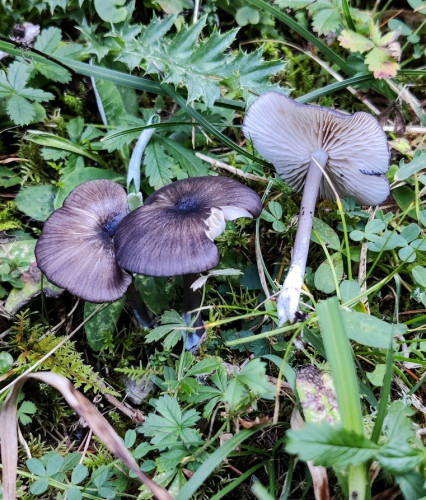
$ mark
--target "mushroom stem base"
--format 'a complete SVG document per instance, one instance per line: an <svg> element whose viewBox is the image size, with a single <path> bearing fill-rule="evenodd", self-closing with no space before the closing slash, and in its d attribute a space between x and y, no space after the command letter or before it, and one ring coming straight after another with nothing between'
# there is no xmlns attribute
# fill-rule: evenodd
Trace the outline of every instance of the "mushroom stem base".
<svg viewBox="0 0 426 500"><path fill-rule="evenodd" d="M146 328L150 328L152 321L145 304L142 299L133 277L132 281L127 290L126 295L127 300L132 309L135 316L137 320L141 327Z"/></svg>
<svg viewBox="0 0 426 500"><path fill-rule="evenodd" d="M316 201L318 196L319 189L323 174L322 171L324 169L328 159L328 155L324 152L320 150L312 153L311 158L306 177L298 223L298 227L294 245L292 261L277 302L278 317L280 325L288 321L291 323L295 323L304 278L311 234Z"/></svg>
<svg viewBox="0 0 426 500"><path fill-rule="evenodd" d="M193 327L203 327L204 323L199 312L193 313L188 312L199 308L201 304L201 294L197 291L193 291L191 288L192 283L197 279L198 275L193 273L183 275L184 294L183 296L182 315L187 325ZM205 328L199 328L198 330L183 333L186 338L185 348L190 351L196 348L205 332Z"/></svg>

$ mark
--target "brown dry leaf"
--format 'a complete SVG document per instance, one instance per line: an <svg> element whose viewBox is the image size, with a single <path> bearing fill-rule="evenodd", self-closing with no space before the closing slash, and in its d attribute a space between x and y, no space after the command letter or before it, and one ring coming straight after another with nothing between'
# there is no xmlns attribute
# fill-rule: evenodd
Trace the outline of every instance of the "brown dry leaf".
<svg viewBox="0 0 426 500"><path fill-rule="evenodd" d="M67 402L88 424L94 433L110 451L135 473L142 483L146 485L158 500L172 500L168 492L140 470L135 460L124 445L121 439L112 427L91 402L76 389L71 382L61 375L51 372L40 372L35 374L31 374L18 381L13 387L0 413L0 438L3 473L3 500L15 500L16 478L18 455L17 422L16 400L23 385L29 378L34 378L50 385L59 391L63 395Z"/></svg>
<svg viewBox="0 0 426 500"><path fill-rule="evenodd" d="M263 416L265 417L257 417L253 420L245 420L239 417L239 421L242 427L246 429L250 429L257 426L272 422L272 418L267 416Z"/></svg>

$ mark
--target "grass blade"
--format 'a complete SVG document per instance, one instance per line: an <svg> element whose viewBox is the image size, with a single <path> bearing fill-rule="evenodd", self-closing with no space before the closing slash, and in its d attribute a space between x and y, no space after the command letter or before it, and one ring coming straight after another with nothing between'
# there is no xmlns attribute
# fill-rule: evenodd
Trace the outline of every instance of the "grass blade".
<svg viewBox="0 0 426 500"><path fill-rule="evenodd" d="M213 473L215 468L240 444L253 434L259 431L261 427L253 429L245 429L235 435L222 446L217 449L210 456L198 469L191 478L180 491L177 496L176 500L189 500L209 476Z"/></svg>
<svg viewBox="0 0 426 500"><path fill-rule="evenodd" d="M176 102L186 113L197 121L199 125L209 132L223 143L238 153L254 161L259 164L266 166L270 166L270 164L264 160L256 157L239 146L223 134L206 119L194 109L194 108L187 104L186 100L171 86L167 84L161 84L162 87L170 97L172 97Z"/></svg>
<svg viewBox="0 0 426 500"><path fill-rule="evenodd" d="M356 28L350 13L349 5L347 0L342 0L342 6L347 25L349 29L356 32Z"/></svg>
<svg viewBox="0 0 426 500"><path fill-rule="evenodd" d="M362 415L358 385L358 381L354 366L351 346L347 337L339 304L335 296L318 304L317 309L327 359L330 365L343 427L360 435L364 435ZM348 498L366 499L368 482L367 475L367 467L365 463L355 466L348 467Z"/></svg>
<svg viewBox="0 0 426 500"><path fill-rule="evenodd" d="M378 443L378 442L385 417L386 417L388 404L391 388L392 379L393 373L393 355L392 344L388 350L386 361L386 370L383 382L379 403L377 415L371 438L372 442Z"/></svg>

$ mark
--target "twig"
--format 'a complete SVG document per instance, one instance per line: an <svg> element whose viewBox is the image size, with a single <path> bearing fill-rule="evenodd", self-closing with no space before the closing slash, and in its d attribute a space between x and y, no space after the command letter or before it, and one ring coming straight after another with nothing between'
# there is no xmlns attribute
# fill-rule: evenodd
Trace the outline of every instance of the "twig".
<svg viewBox="0 0 426 500"><path fill-rule="evenodd" d="M426 127L422 126L406 126L404 131L401 133L406 134L417 134L421 135L426 134ZM382 127L385 132L397 132L396 127L393 125L386 125Z"/></svg>
<svg viewBox="0 0 426 500"><path fill-rule="evenodd" d="M239 176L243 178L260 182L268 183L269 179L267 178L244 172L240 169L227 164L221 161L207 156L198 152L197 151L196 156L202 160L207 162L214 167L219 168L226 170L231 173Z"/></svg>
<svg viewBox="0 0 426 500"><path fill-rule="evenodd" d="M367 282L366 278L367 274L367 262L368 242L364 241L361 246L360 259L358 275L358 282L361 288L361 294L367 290ZM373 220L377 209L377 207L371 207L367 210L370 214L368 221L369 222ZM366 294L361 300L365 307L368 314L370 313L369 305L368 301L368 297Z"/></svg>
<svg viewBox="0 0 426 500"><path fill-rule="evenodd" d="M120 411L127 416L133 421L139 424L143 422L145 418L144 414L140 410L136 410L126 403L121 402L114 396L106 392L101 394L114 406ZM106 385L103 383L101 387L106 389Z"/></svg>
<svg viewBox="0 0 426 500"><path fill-rule="evenodd" d="M198 20L199 10L200 4L200 0L195 0L194 4L193 19L193 24L196 24Z"/></svg>
<svg viewBox="0 0 426 500"><path fill-rule="evenodd" d="M82 464L87 453L88 448L93 434L93 432L91 428L89 428L89 432L86 434L85 439L85 443L81 458L79 463Z"/></svg>

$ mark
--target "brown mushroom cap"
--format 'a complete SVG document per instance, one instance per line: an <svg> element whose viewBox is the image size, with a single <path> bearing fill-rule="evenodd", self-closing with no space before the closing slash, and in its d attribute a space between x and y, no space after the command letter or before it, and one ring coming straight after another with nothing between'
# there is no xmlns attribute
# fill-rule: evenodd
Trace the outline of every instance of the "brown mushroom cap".
<svg viewBox="0 0 426 500"><path fill-rule="evenodd" d="M250 188L230 178L218 176L189 178L175 182L160 189L149 196L144 205L125 217L117 229L114 237L118 261L123 268L135 273L154 276L171 276L201 272L215 267L219 260L219 252L212 240L224 229L224 219L230 220L243 216L259 216L263 206L258 195ZM223 223L222 229L216 223L220 216Z"/></svg>
<svg viewBox="0 0 426 500"><path fill-rule="evenodd" d="M93 180L77 186L66 199L62 207L54 212L46 221L35 250L37 265L51 282L79 297L92 302L100 303L118 300L125 292L131 281L131 276L120 268L117 262L112 237L117 226L129 211L125 190L118 184L108 180Z"/></svg>
<svg viewBox="0 0 426 500"><path fill-rule="evenodd" d="M352 196L360 205L375 205L385 200L389 194L389 183L385 175L389 167L389 159L390 155L385 133L376 119L368 113L360 112L348 115L320 106L301 104L277 92L267 92L259 97L249 108L244 119L243 132L248 139L253 141L255 147L268 161L272 162L279 175L294 189L298 191L302 190L312 154L316 151L324 151L329 156L325 170L338 193L342 197ZM319 197L334 200L335 196L326 179L322 178Z"/></svg>

